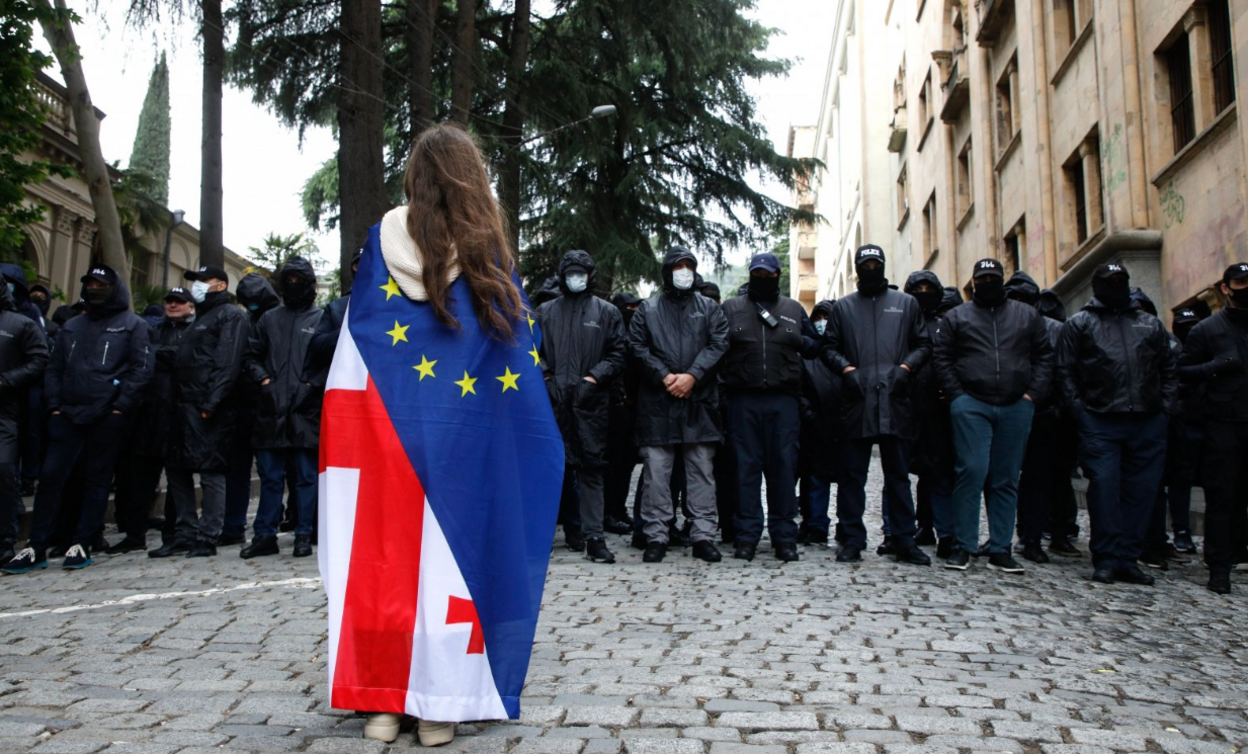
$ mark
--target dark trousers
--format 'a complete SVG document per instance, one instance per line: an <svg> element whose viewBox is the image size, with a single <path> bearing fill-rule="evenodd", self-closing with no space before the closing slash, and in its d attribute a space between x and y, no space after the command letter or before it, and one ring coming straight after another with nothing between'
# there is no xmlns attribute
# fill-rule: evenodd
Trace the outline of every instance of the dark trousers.
<svg viewBox="0 0 1248 754"><path fill-rule="evenodd" d="M798 459L800 431L800 407L798 398L784 393L759 392L733 395L728 402L728 435L736 457L739 503L735 524L738 544L757 546L763 531L762 480L767 481L767 526L773 547L795 544L797 539L796 467Z"/></svg>
<svg viewBox="0 0 1248 754"><path fill-rule="evenodd" d="M577 480L572 467L565 464L558 516L558 521L562 525L565 535L572 534L580 537L581 530L580 507Z"/></svg>
<svg viewBox="0 0 1248 754"><path fill-rule="evenodd" d="M1020 542L1026 545L1040 545L1046 528L1049 524L1052 504L1061 493L1056 487L1062 483L1070 487L1070 468L1061 468L1060 455L1059 417L1054 410L1046 410L1038 413L1034 416L1023 462L1018 491L1018 533Z"/></svg>
<svg viewBox="0 0 1248 754"><path fill-rule="evenodd" d="M121 414L111 413L89 424L75 424L59 413L49 418L49 449L43 463L39 486L35 499L30 545L39 552L45 550L54 530L66 481L81 456L82 462L79 467L84 489L82 508L71 544L79 544L88 549L102 526L110 492L117 455L124 441L128 425L127 419Z"/></svg>
<svg viewBox="0 0 1248 754"><path fill-rule="evenodd" d="M24 481L33 483L40 477L41 462L46 444L46 417L42 407L43 390L41 383L26 389L25 414L20 423L20 439L19 443L20 451L21 477Z"/></svg>
<svg viewBox="0 0 1248 754"><path fill-rule="evenodd" d="M141 542L146 540L151 511L156 497L161 474L164 468L164 460L139 453L131 453L128 459L127 491L124 497L119 496L115 501L118 527L125 534L126 538ZM167 512L173 510L172 504L167 504L166 508ZM168 525L172 525L172 520L167 520Z"/></svg>
<svg viewBox="0 0 1248 754"><path fill-rule="evenodd" d="M18 536L19 519L22 509L18 476L19 440L19 429L17 419L0 417L0 550L7 549L15 544Z"/></svg>
<svg viewBox="0 0 1248 754"><path fill-rule="evenodd" d="M1134 566L1142 553L1145 539L1164 470L1167 419L1164 414L1097 414L1083 410L1078 418L1082 464L1089 481L1087 497L1091 525L1090 542L1094 565L1115 568Z"/></svg>
<svg viewBox="0 0 1248 754"><path fill-rule="evenodd" d="M229 468L226 474L226 494L224 524L221 533L223 537L237 538L245 535L247 514L251 496L252 472L254 455L248 443L244 443L231 454Z"/></svg>
<svg viewBox="0 0 1248 754"><path fill-rule="evenodd" d="M633 443L634 425L634 407L627 404L614 404L610 407L608 421L609 429L607 449L608 464L604 471L604 516L619 519L630 518L627 500L633 470L638 461L638 451Z"/></svg>
<svg viewBox="0 0 1248 754"><path fill-rule="evenodd" d="M952 537L954 533L953 492L953 481L950 475L942 473L919 474L915 489L916 503L918 511L927 510L928 520L924 523L922 512L917 515L919 526L933 528L938 538Z"/></svg>
<svg viewBox="0 0 1248 754"><path fill-rule="evenodd" d="M1213 420L1206 424L1202 465L1206 505L1204 550L1205 560L1211 568L1226 569L1234 567L1246 544L1242 524L1248 505L1248 423L1219 421Z"/></svg>
<svg viewBox="0 0 1248 754"><path fill-rule="evenodd" d="M824 537L828 535L830 524L830 500L831 486L834 480L830 477L823 477L812 473L803 475L799 482L799 507L802 520L801 529Z"/></svg>
<svg viewBox="0 0 1248 754"><path fill-rule="evenodd" d="M261 493L253 529L255 538L276 537L281 519L287 460L292 459L295 465L294 489L298 514L298 524L295 530L296 535L312 535L317 517L318 456L315 450L296 448L256 450L257 465L261 479Z"/></svg>
<svg viewBox="0 0 1248 754"><path fill-rule="evenodd" d="M1074 420L1060 414L1056 426L1056 438L1053 451L1054 471L1049 481L1049 508L1048 531L1055 538L1077 539L1080 531L1078 523L1078 504L1075 498L1072 478L1078 465L1079 453L1078 431Z"/></svg>
<svg viewBox="0 0 1248 754"><path fill-rule="evenodd" d="M884 473L886 523L890 534L900 547L913 547L916 528L916 519L908 472L908 442L896 437L883 437L849 440L843 443L842 472L837 491L837 537L844 548L866 549L867 534L863 519L866 503L865 487L870 464L872 447L878 445Z"/></svg>
<svg viewBox="0 0 1248 754"><path fill-rule="evenodd" d="M953 501L955 538L966 552L977 552L979 545L980 500L982 493L987 508L989 531L988 552L1009 554L1015 527L1018 498L1018 484L1034 411L1032 402L1024 398L1005 406L992 405L965 394L953 400L950 408L957 461Z"/></svg>

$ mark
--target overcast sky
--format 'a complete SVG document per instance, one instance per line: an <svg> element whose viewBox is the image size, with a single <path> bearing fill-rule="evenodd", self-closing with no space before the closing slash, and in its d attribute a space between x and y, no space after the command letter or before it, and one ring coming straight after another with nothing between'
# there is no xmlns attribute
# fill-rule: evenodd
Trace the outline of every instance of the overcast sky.
<svg viewBox="0 0 1248 754"><path fill-rule="evenodd" d="M85 23L76 28L94 104L108 115L100 130L105 159L127 165L150 72L161 50L167 51L171 74L172 146L170 208L186 210L188 222L199 226L201 75L197 41L191 24L140 32L124 27L125 0L101 0L95 14L79 7ZM249 94L227 87L224 99L224 234L227 247L244 255L271 231L285 235L306 231L298 198L304 181L337 150L330 129L309 129L300 145L297 132L283 127L269 112L251 102ZM789 125L812 123L816 117L834 20L835 3L825 0L758 0L756 18L780 30L767 55L796 60L786 80L768 80L753 87L759 100L759 115L778 150L785 150ZM337 258L337 233L313 234L326 260ZM766 187L771 195L787 201L787 192L779 185Z"/></svg>

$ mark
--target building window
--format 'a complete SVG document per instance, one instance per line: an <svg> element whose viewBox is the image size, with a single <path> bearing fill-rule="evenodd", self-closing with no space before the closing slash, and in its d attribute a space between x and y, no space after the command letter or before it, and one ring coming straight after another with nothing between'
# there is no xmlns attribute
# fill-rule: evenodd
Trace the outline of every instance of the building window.
<svg viewBox="0 0 1248 754"><path fill-rule="evenodd" d="M938 251L936 196L934 191L923 209L922 237L925 259L930 260Z"/></svg>
<svg viewBox="0 0 1248 754"><path fill-rule="evenodd" d="M1085 187L1085 178L1082 160L1077 157L1064 167L1067 187L1071 197L1076 241L1081 245L1088 237L1087 198Z"/></svg>
<svg viewBox="0 0 1248 754"><path fill-rule="evenodd" d="M956 196L956 217L960 218L968 212L973 201L972 166L972 146L969 138L958 156L957 171Z"/></svg>
<svg viewBox="0 0 1248 754"><path fill-rule="evenodd" d="M1022 269L1022 259L1025 252L1025 227L1021 219L1003 239L1003 247L1004 255L1003 264L1006 268L1006 274L1007 278Z"/></svg>
<svg viewBox="0 0 1248 754"><path fill-rule="evenodd" d="M1234 65L1231 35L1231 24L1229 16L1229 0L1217 0L1207 5L1207 24L1210 36L1210 47L1216 112L1220 113L1235 101Z"/></svg>
<svg viewBox="0 0 1248 754"><path fill-rule="evenodd" d="M1182 34L1172 46L1164 53L1169 76L1170 102L1174 150L1176 154L1195 137L1195 103L1193 95L1192 74L1190 62L1189 40L1186 34Z"/></svg>
<svg viewBox="0 0 1248 754"><path fill-rule="evenodd" d="M902 227L907 221L909 214L908 189L908 168L904 164L901 169L897 182L897 204L898 228Z"/></svg>
<svg viewBox="0 0 1248 754"><path fill-rule="evenodd" d="M999 151L1003 152L1013 140L1018 131L1018 121L1014 98L1018 94L1015 90L1017 86L1017 63L1016 58L1011 60L1007 66L1004 74L997 84L997 91L996 102Z"/></svg>
<svg viewBox="0 0 1248 754"><path fill-rule="evenodd" d="M919 94L919 120L921 133L925 131L932 118L930 107L932 100L932 74L929 66L925 80Z"/></svg>
<svg viewBox="0 0 1248 754"><path fill-rule="evenodd" d="M1055 52L1059 61L1075 42L1090 19L1091 15L1090 0L1052 0L1052 11L1053 30L1055 41Z"/></svg>

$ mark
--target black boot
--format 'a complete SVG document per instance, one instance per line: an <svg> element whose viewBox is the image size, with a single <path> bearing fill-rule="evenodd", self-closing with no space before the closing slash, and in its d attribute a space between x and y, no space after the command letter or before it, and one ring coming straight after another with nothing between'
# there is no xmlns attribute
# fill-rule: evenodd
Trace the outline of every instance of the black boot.
<svg viewBox="0 0 1248 754"><path fill-rule="evenodd" d="M241 549L240 556L244 559L249 559L262 556L276 555L280 553L276 537L267 537L263 538L257 537L253 539L251 544Z"/></svg>
<svg viewBox="0 0 1248 754"><path fill-rule="evenodd" d="M123 539L115 544L108 547L103 551L107 554L112 555L122 554L139 551L145 551L147 548L145 542L127 536Z"/></svg>
<svg viewBox="0 0 1248 754"><path fill-rule="evenodd" d="M307 534L296 534L292 555L295 557L307 557L313 554L311 535Z"/></svg>
<svg viewBox="0 0 1248 754"><path fill-rule="evenodd" d="M1226 568L1211 568L1208 581L1207 588L1216 594L1225 595L1231 593L1230 570Z"/></svg>
<svg viewBox="0 0 1248 754"><path fill-rule="evenodd" d="M205 540L197 540L187 553L186 557L190 558L207 557L217 556L216 545Z"/></svg>
<svg viewBox="0 0 1248 754"><path fill-rule="evenodd" d="M586 557L593 562L600 562L608 564L615 563L615 557L606 545L604 540L599 538L591 538L586 540Z"/></svg>
<svg viewBox="0 0 1248 754"><path fill-rule="evenodd" d="M175 540L175 541L163 544L158 548L147 553L150 558L165 558L180 554L188 553L192 546L188 543Z"/></svg>

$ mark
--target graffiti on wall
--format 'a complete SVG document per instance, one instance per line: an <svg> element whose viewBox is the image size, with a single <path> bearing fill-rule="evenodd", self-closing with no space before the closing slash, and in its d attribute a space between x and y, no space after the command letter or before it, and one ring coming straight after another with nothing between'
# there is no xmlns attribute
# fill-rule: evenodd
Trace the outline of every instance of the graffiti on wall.
<svg viewBox="0 0 1248 754"><path fill-rule="evenodd" d="M1178 183L1172 178L1161 190L1160 203L1162 212L1166 219L1164 226L1168 229L1177 224L1182 224L1186 214L1186 204L1184 196L1180 193Z"/></svg>

